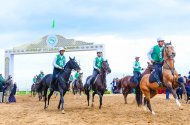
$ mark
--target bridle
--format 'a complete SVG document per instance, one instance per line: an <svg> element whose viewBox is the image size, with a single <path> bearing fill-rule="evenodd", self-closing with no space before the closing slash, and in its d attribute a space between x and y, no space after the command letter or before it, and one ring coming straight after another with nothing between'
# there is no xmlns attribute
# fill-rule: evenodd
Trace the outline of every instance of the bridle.
<svg viewBox="0 0 190 125"><path fill-rule="evenodd" d="M175 68L173 70L167 62L168 59L169 61L169 59L173 61L174 63L174 55L173 54L175 53L171 52L173 53L169 55L168 50L167 52L168 49L166 44L166 47L164 48L165 54L166 52L167 57L164 61L164 62L167 66L170 71L171 71L173 78L172 84L174 84L174 78ZM171 44L170 43L170 45L171 45Z"/></svg>

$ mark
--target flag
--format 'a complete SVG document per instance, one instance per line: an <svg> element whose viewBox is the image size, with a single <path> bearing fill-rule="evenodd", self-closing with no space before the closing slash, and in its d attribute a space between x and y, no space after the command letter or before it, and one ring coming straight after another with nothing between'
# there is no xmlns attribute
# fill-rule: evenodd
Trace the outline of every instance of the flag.
<svg viewBox="0 0 190 125"><path fill-rule="evenodd" d="M55 20L53 18L52 25L53 30L55 27Z"/></svg>

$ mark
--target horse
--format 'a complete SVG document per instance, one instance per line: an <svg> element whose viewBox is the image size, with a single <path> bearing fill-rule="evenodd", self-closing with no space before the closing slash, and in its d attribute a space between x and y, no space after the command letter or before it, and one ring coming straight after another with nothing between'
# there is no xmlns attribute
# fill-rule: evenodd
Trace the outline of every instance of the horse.
<svg viewBox="0 0 190 125"><path fill-rule="evenodd" d="M162 75L163 81L163 85L170 90L170 91L175 99L176 103L179 107L181 110L182 108L181 103L178 101L177 94L176 94L174 89L178 87L178 74L176 70L175 69L174 62L174 58L176 54L175 50L174 52L174 48L171 43L171 42L169 43L165 43L165 46L163 52L164 61L163 62L163 72L162 70L163 77ZM162 87L158 85L157 82L150 83L149 80L150 74L147 74L143 76L140 82L140 86L139 90L141 90L139 94L136 96L139 96L143 94L145 95L144 100L144 104L145 108L147 107L152 114L155 115L155 112L152 110L150 100L152 98L157 94L157 90ZM136 99L138 106L141 106L142 104L142 98L136 98Z"/></svg>
<svg viewBox="0 0 190 125"><path fill-rule="evenodd" d="M64 67L64 68L59 74L57 78L56 83L55 83L51 85L51 83L53 76L52 74L49 74L44 77L40 83L40 85L38 89L38 91L42 91L43 89L44 93L44 98L45 106L44 104L44 109L45 111L49 105L50 99L54 92L55 91L59 91L60 95L60 98L59 103L57 108L58 108L59 111L60 109L60 105L61 107L62 113L65 114L64 107L64 98L63 98L66 93L68 90L68 84L67 86L71 72L74 68L75 72L76 70L80 70L80 68L75 59L74 57L73 59L69 57L70 60L68 61ZM48 96L48 106L47 106L46 102L47 104L47 94L48 88L50 88L50 86L53 86L52 89L50 89L50 92Z"/></svg>
<svg viewBox="0 0 190 125"><path fill-rule="evenodd" d="M35 84L34 82L31 87L31 98L32 96L35 97L36 93L36 89Z"/></svg>
<svg viewBox="0 0 190 125"><path fill-rule="evenodd" d="M76 93L79 92L81 98L82 92L83 90L84 92L83 82L82 84L82 79L83 73L79 73L79 79L74 81L73 83L72 81L72 90L74 95L78 94ZM75 82L76 82L76 83L75 84Z"/></svg>
<svg viewBox="0 0 190 125"><path fill-rule="evenodd" d="M38 91L38 89L42 80L39 76L38 76L36 80L36 83L33 85L35 85L34 89L36 90L34 91L38 93L38 97L39 101L41 101L43 97L43 91Z"/></svg>
<svg viewBox="0 0 190 125"><path fill-rule="evenodd" d="M124 97L124 101L126 105L127 103L127 98L128 94L130 94L132 89L135 89L136 91L136 93L138 93L137 84L135 83L131 83L131 81L130 81L132 77L133 76L126 76L122 78L117 80L118 84L118 88L117 91L119 91L122 87L122 92ZM147 63L148 65L144 72L143 71L142 76L147 75L145 74L150 74L153 70L153 65L148 62Z"/></svg>
<svg viewBox="0 0 190 125"><path fill-rule="evenodd" d="M91 105L93 108L94 104L94 98L95 94L98 94L100 99L100 103L99 108L100 110L102 106L102 99L103 95L106 90L106 87L104 81L105 83L106 78L106 74L112 73L111 72L111 70L107 61L103 61L102 64L102 68L100 72L100 74L98 74L93 82L91 83L92 87L93 88L89 89L89 85L87 83L88 79L92 77L93 76L88 76L86 80L86 82L84 86L85 94L87 95L87 99L88 105L89 107L90 94L90 90L91 90L95 91L92 93L92 105Z"/></svg>

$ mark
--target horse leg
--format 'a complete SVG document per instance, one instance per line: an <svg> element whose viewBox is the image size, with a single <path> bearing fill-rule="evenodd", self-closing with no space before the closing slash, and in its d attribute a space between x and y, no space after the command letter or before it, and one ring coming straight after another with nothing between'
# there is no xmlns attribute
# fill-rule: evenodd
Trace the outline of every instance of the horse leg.
<svg viewBox="0 0 190 125"><path fill-rule="evenodd" d="M125 104L127 104L127 100L126 99L127 95L126 88L122 89L122 91L124 99Z"/></svg>
<svg viewBox="0 0 190 125"><path fill-rule="evenodd" d="M80 98L82 96L82 92L80 88L79 90Z"/></svg>
<svg viewBox="0 0 190 125"><path fill-rule="evenodd" d="M143 108L146 112L147 108L147 101L145 96L144 99L144 108Z"/></svg>
<svg viewBox="0 0 190 125"><path fill-rule="evenodd" d="M91 107L94 107L94 97L96 93L95 90L92 95L92 102Z"/></svg>
<svg viewBox="0 0 190 125"><path fill-rule="evenodd" d="M54 90L50 90L50 94L48 96L48 107L49 105L50 99L53 94Z"/></svg>
<svg viewBox="0 0 190 125"><path fill-rule="evenodd" d="M145 96L145 102L147 103L144 103L148 105L147 106L150 111L154 116L155 114L155 113L152 109L150 101L150 98L155 96L157 94L153 95L155 94L151 94L150 89L146 88L142 89L142 90Z"/></svg>
<svg viewBox="0 0 190 125"><path fill-rule="evenodd" d="M62 107L62 114L65 114L64 107L64 96L66 93L66 91L64 91L63 94L62 100L63 98Z"/></svg>
<svg viewBox="0 0 190 125"><path fill-rule="evenodd" d="M89 92L87 94L88 107L89 107L89 100L90 100L90 95ZM88 91L88 90L87 90Z"/></svg>
<svg viewBox="0 0 190 125"><path fill-rule="evenodd" d="M58 105L58 110L60 110L61 100L61 98Z"/></svg>
<svg viewBox="0 0 190 125"><path fill-rule="evenodd" d="M61 89L59 89L60 95L60 102L58 103L60 104L61 101L61 105L62 107L61 106L62 114L64 114L65 113L64 108L63 104L64 105L63 93L64 93L62 88L58 87ZM58 108L59 106L58 104Z"/></svg>
<svg viewBox="0 0 190 125"><path fill-rule="evenodd" d="M100 104L99 109L101 109L102 105L102 94L99 92L96 93L99 95L100 100Z"/></svg>
<svg viewBox="0 0 190 125"><path fill-rule="evenodd" d="M172 94L175 99L177 105L178 105L181 110L182 108L181 103L179 101L176 93L170 84L168 84L168 88Z"/></svg>
<svg viewBox="0 0 190 125"><path fill-rule="evenodd" d="M45 88L44 91L44 100L45 104L44 108L46 111L47 105L46 107L47 95L47 88Z"/></svg>

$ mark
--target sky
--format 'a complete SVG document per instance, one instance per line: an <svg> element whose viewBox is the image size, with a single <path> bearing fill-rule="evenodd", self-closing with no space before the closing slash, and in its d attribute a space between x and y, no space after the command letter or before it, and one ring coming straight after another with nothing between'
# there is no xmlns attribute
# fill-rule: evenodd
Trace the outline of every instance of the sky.
<svg viewBox="0 0 190 125"><path fill-rule="evenodd" d="M63 36L66 38L71 38L88 42L93 42L99 44L105 44L106 48L105 57L108 59L112 72L108 77L108 85L115 76L120 78L124 75L132 74L132 64L136 55L141 56L140 60L142 67L146 67L146 63L148 60L147 53L151 47L157 44L156 39L161 36L165 38L166 42L172 41L172 43L175 48L176 53L175 64L176 70L183 75L186 75L190 69L190 59L188 58L190 51L189 47L190 45L190 1L186 0L136 0L57 0L32 0L28 1L24 0L5 0L0 0L1 5L0 10L0 73L4 73L4 50L10 48L35 41L44 36L50 34L58 34ZM42 69L45 73L51 73L53 68L51 63L56 53L52 54L24 55L15 56L15 81L17 82L20 89L29 89L32 82L32 77ZM72 56L76 56L77 60L80 60L81 66L84 73L84 83L86 78L86 77L92 73L92 62L96 55L95 51L90 52L75 52L65 53L66 57ZM55 21L55 29L50 28L53 18Z"/></svg>

